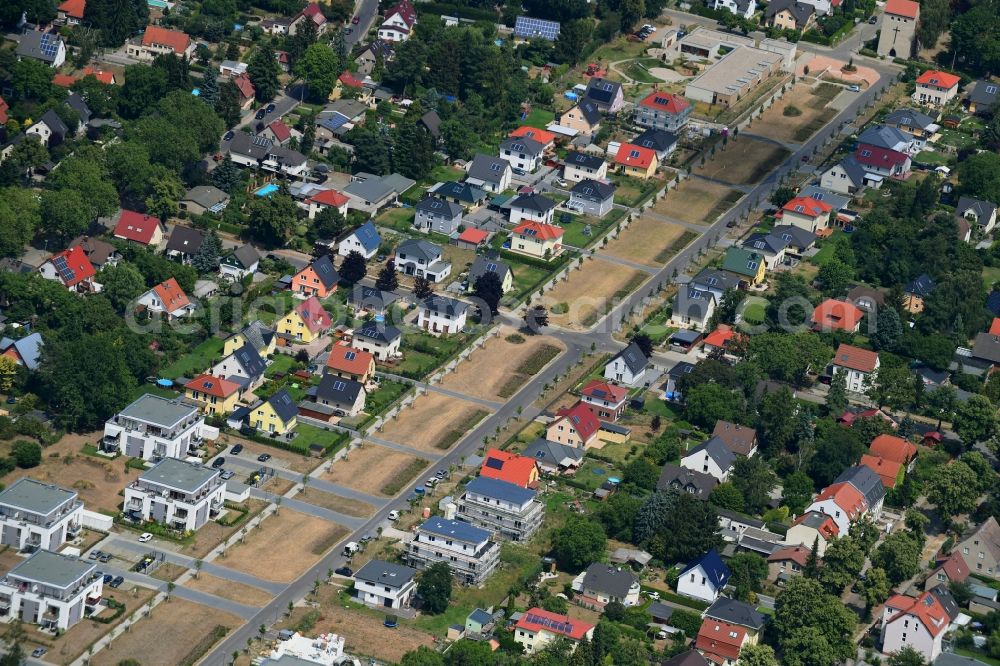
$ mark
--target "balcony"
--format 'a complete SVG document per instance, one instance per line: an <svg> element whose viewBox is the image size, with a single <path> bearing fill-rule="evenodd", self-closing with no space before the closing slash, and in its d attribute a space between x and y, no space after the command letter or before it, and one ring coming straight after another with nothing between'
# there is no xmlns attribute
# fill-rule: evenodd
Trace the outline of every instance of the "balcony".
<svg viewBox="0 0 1000 666"><path fill-rule="evenodd" d="M67 529L66 533L68 538L76 538L81 533L82 529L82 525L78 524L74 524L70 523L72 524L67 525Z"/></svg>

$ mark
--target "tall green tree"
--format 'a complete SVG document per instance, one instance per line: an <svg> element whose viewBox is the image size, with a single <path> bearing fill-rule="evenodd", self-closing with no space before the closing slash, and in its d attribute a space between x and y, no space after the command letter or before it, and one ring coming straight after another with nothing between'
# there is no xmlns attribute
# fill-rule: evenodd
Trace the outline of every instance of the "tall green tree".
<svg viewBox="0 0 1000 666"><path fill-rule="evenodd" d="M364 257L358 251L351 251L343 260L339 273L342 280L348 284L354 284L361 280L366 274L367 269Z"/></svg>
<svg viewBox="0 0 1000 666"><path fill-rule="evenodd" d="M198 251L192 259L192 266L201 273L210 273L217 270L222 252L222 242L215 230L211 230L205 237Z"/></svg>
<svg viewBox="0 0 1000 666"><path fill-rule="evenodd" d="M746 457L742 456L737 459L730 479L733 485L742 493L747 511L760 514L770 501L770 494L778 485L777 476L761 456Z"/></svg>
<svg viewBox="0 0 1000 666"><path fill-rule="evenodd" d="M928 501L935 506L940 516L947 521L958 515L970 512L975 508L975 504L979 494L979 485L974 471L967 465L960 461L956 461L937 470L926 485L926 493Z"/></svg>
<svg viewBox="0 0 1000 666"><path fill-rule="evenodd" d="M475 279L474 288L474 295L485 303L491 315L497 314L500 301L503 295L502 283L498 275L494 272L487 272Z"/></svg>
<svg viewBox="0 0 1000 666"><path fill-rule="evenodd" d="M103 267L97 279L103 287L102 293L107 297L118 312L125 312L132 302L147 290L143 277L133 264L121 260L116 265Z"/></svg>
<svg viewBox="0 0 1000 666"><path fill-rule="evenodd" d="M423 603L421 609L430 614L440 614L447 609L452 592L452 574L446 563L439 562L432 565L422 572L418 578L417 593Z"/></svg>
<svg viewBox="0 0 1000 666"><path fill-rule="evenodd" d="M845 660L854 655L855 647L852 637L857 621L856 616L840 602L839 598L825 592L819 582L805 577L797 577L790 581L776 597L773 628L783 655L783 662L792 666L825 666Z"/></svg>
<svg viewBox="0 0 1000 666"><path fill-rule="evenodd" d="M958 405L953 418L953 426L956 432L967 445L972 445L977 442L987 440L997 432L997 421L996 410L987 397L980 395L973 395L965 402Z"/></svg>
<svg viewBox="0 0 1000 666"><path fill-rule="evenodd" d="M282 247L291 235L297 222L298 208L290 196L278 192L269 197L259 197L248 205L249 221L248 227L252 236L262 243L270 247Z"/></svg>
<svg viewBox="0 0 1000 666"><path fill-rule="evenodd" d="M44 190L41 196L40 204L44 230L57 236L64 242L84 233L96 216L94 208L80 192L74 189L65 189L61 190Z"/></svg>
<svg viewBox="0 0 1000 666"><path fill-rule="evenodd" d="M257 46L248 63L247 72L254 86L256 99L261 102L270 102L278 93L280 89L279 76L281 72L280 66L276 59L274 51L267 42Z"/></svg>
<svg viewBox="0 0 1000 666"><path fill-rule="evenodd" d="M143 0L88 0L84 9L84 23L100 31L100 45L107 47L117 47L123 45L126 40L141 30L149 21L149 11L148 4Z"/></svg>
<svg viewBox="0 0 1000 666"><path fill-rule="evenodd" d="M337 82L338 77L341 71L338 57L328 44L321 43L314 43L307 48L295 64L295 74L304 79L308 84L310 98L316 101L323 102L327 100Z"/></svg>
<svg viewBox="0 0 1000 666"><path fill-rule="evenodd" d="M569 571L578 571L595 561L600 560L604 555L607 543L607 539L602 526L597 522L588 518L573 516L559 529L552 535L552 552L560 568Z"/></svg>
<svg viewBox="0 0 1000 666"><path fill-rule="evenodd" d="M11 187L0 189L0 257L16 257L22 254L25 246L30 242L41 222L41 218L39 201L31 190Z"/></svg>

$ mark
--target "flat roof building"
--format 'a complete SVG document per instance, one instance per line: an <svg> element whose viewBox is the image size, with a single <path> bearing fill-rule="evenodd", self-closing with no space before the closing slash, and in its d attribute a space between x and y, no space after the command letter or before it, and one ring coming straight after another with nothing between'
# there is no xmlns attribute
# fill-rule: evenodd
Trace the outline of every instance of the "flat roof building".
<svg viewBox="0 0 1000 666"><path fill-rule="evenodd" d="M784 60L782 55L747 46L741 46L726 54L714 65L689 83L686 88L685 97L711 105L720 105L727 108L733 106L740 100L767 79L781 70Z"/></svg>

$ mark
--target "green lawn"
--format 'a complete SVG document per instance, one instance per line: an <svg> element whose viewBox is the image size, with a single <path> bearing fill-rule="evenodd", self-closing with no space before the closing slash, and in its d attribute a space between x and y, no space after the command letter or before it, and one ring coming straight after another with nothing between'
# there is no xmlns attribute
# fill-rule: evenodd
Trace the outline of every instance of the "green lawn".
<svg viewBox="0 0 1000 666"><path fill-rule="evenodd" d="M377 415L383 412L387 407L390 404L398 398L411 387L407 384L386 379L382 379L377 390L367 395L365 411L370 414Z"/></svg>
<svg viewBox="0 0 1000 666"><path fill-rule="evenodd" d="M416 212L411 208L390 208L374 219L377 225L389 228L405 233L412 231L412 223Z"/></svg>
<svg viewBox="0 0 1000 666"><path fill-rule="evenodd" d="M820 248L817 254L807 260L816 266L822 266L833 258L836 246L834 239L837 235L844 232L837 230L831 236L817 244Z"/></svg>
<svg viewBox="0 0 1000 666"><path fill-rule="evenodd" d="M939 141L942 145L946 145L958 148L964 148L971 147L975 142L974 137L970 134L957 129L946 127L942 127L940 131L941 137Z"/></svg>
<svg viewBox="0 0 1000 666"><path fill-rule="evenodd" d="M443 165L439 165L432 170L429 177L431 181L438 182L460 180L466 174L460 169Z"/></svg>
<svg viewBox="0 0 1000 666"><path fill-rule="evenodd" d="M541 129L545 129L550 123L554 121L554 113L550 110L533 105L532 109L525 119L520 121L525 125Z"/></svg>
<svg viewBox="0 0 1000 666"><path fill-rule="evenodd" d="M603 461L590 460L586 460L573 478L577 482L590 491L594 491L607 481L608 477L622 477L612 465Z"/></svg>
<svg viewBox="0 0 1000 666"><path fill-rule="evenodd" d="M612 223L608 218L601 219L590 216L581 216L569 215L570 222L563 221L563 214L559 213L556 218L559 224L564 230L563 243L576 248L586 248L605 232Z"/></svg>
<svg viewBox="0 0 1000 666"><path fill-rule="evenodd" d="M422 379L432 370L442 364L459 350L468 340L471 336L465 334L436 337L426 333L415 331L406 331L402 336L401 350L404 356L403 361L392 369L393 373L416 379Z"/></svg>
<svg viewBox="0 0 1000 666"><path fill-rule="evenodd" d="M640 330L640 332L650 337L655 345L660 345L677 329L666 324L668 317L667 309L664 307L656 310L646 321Z"/></svg>
<svg viewBox="0 0 1000 666"><path fill-rule="evenodd" d="M166 378L173 379L183 376L190 377L207 369L213 361L218 360L224 347L223 339L216 337L210 337L188 353L162 370L159 375Z"/></svg>
<svg viewBox="0 0 1000 666"><path fill-rule="evenodd" d="M293 442L298 446L307 450L310 445L317 444L323 446L327 454L331 453L349 440L350 436L346 433L338 431L327 431L312 425L299 422L295 429L297 436Z"/></svg>
<svg viewBox="0 0 1000 666"><path fill-rule="evenodd" d="M644 42L630 42L624 37L620 37L614 41L604 45L597 49L590 57L587 61L605 63L618 61L637 57L645 51L646 45Z"/></svg>
<svg viewBox="0 0 1000 666"><path fill-rule="evenodd" d="M549 276L551 271L541 267L527 264L516 263L509 261L510 268L513 272L513 285L511 290L505 298L505 302L516 303L523 299L526 295L539 287Z"/></svg>
<svg viewBox="0 0 1000 666"><path fill-rule="evenodd" d="M743 320L749 323L760 323L764 321L766 312L767 303L763 299L757 300L756 299L746 305L743 311Z"/></svg>
<svg viewBox="0 0 1000 666"><path fill-rule="evenodd" d="M987 291L992 290L992 285L999 281L1000 281L1000 267L985 267L983 270L983 277L984 285Z"/></svg>
<svg viewBox="0 0 1000 666"><path fill-rule="evenodd" d="M984 662L990 666L1000 666L1000 659L992 658L987 655L982 651L974 649L958 648L953 648L954 652L957 654Z"/></svg>
<svg viewBox="0 0 1000 666"><path fill-rule="evenodd" d="M293 356L285 354L276 354L265 372L265 376L271 377L279 373L287 373L292 366L296 364Z"/></svg>
<svg viewBox="0 0 1000 666"><path fill-rule="evenodd" d="M927 164L942 165L947 165L950 161L950 157L947 155L939 152L926 150L920 152L914 157L914 161Z"/></svg>
<svg viewBox="0 0 1000 666"><path fill-rule="evenodd" d="M622 69L623 73L630 78L639 83L655 83L662 82L662 79L656 77L649 73L648 68L640 65L638 61L626 64Z"/></svg>

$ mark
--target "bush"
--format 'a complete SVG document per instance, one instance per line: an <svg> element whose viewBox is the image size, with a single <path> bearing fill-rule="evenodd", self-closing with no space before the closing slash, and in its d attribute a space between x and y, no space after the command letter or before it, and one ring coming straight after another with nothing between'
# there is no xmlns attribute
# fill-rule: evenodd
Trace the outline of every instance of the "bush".
<svg viewBox="0 0 1000 666"><path fill-rule="evenodd" d="M19 440L13 444L11 454L17 466L23 469L36 467L41 463L42 455L42 450L40 445L34 442L23 440Z"/></svg>
<svg viewBox="0 0 1000 666"><path fill-rule="evenodd" d="M784 109L783 114L785 116L792 117L796 117L801 115L802 113L800 109L793 105L789 105Z"/></svg>

